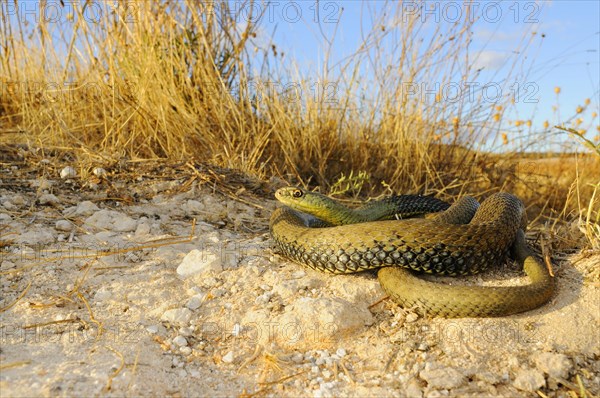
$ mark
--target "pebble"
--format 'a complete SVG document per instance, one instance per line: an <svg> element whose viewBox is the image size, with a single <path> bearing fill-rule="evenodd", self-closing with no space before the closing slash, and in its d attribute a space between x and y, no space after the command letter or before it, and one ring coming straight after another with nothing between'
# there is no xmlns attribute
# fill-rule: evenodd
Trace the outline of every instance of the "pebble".
<svg viewBox="0 0 600 398"><path fill-rule="evenodd" d="M2 204L3 208L9 211L13 211L17 210L17 206L13 204L13 203L8 200L4 201Z"/></svg>
<svg viewBox="0 0 600 398"><path fill-rule="evenodd" d="M187 339L184 337L180 335L178 335L173 339L173 343L178 346L181 347L187 346L188 344Z"/></svg>
<svg viewBox="0 0 600 398"><path fill-rule="evenodd" d="M135 231L137 225L137 221L122 213L111 210L99 210L85 220L85 223L100 229L110 230L120 232L128 232Z"/></svg>
<svg viewBox="0 0 600 398"><path fill-rule="evenodd" d="M39 190L44 191L42 190L47 190L51 188L53 184L52 182L44 178L40 178L40 179L34 181L32 185L35 187L39 188Z"/></svg>
<svg viewBox="0 0 600 398"><path fill-rule="evenodd" d="M179 333L181 336L188 337L189 337L193 335L194 329L190 327L182 327L179 329Z"/></svg>
<svg viewBox="0 0 600 398"><path fill-rule="evenodd" d="M186 346L182 347L180 347L180 352L184 355L190 355L192 353L192 349L190 347Z"/></svg>
<svg viewBox="0 0 600 398"><path fill-rule="evenodd" d="M416 349L419 351L428 351L429 349L429 345L426 343L420 343Z"/></svg>
<svg viewBox="0 0 600 398"><path fill-rule="evenodd" d="M545 386L546 382L543 373L537 370L533 369L522 369L517 372L513 385L518 389L529 392L534 392Z"/></svg>
<svg viewBox="0 0 600 398"><path fill-rule="evenodd" d="M104 301L108 299L113 298L114 294L113 292L108 290L103 287L100 287L96 292L94 296L95 301Z"/></svg>
<svg viewBox="0 0 600 398"><path fill-rule="evenodd" d="M234 359L234 356L232 351L229 351L226 355L222 357L222 361L225 363L232 363Z"/></svg>
<svg viewBox="0 0 600 398"><path fill-rule="evenodd" d="M206 210L206 206L202 203L196 200L188 200L183 207L184 210L189 214L202 214L207 212Z"/></svg>
<svg viewBox="0 0 600 398"><path fill-rule="evenodd" d="M342 335L346 336L374 322L373 316L365 305L354 303L338 298L320 298L300 297L291 304L286 306L283 314L276 319L277 325L282 325L274 331L275 339L283 345L293 348L312 347L316 344L331 344Z"/></svg>
<svg viewBox="0 0 600 398"><path fill-rule="evenodd" d="M58 220L55 225L55 227L58 231L62 231L66 232L71 231L72 227L72 223L70 221L66 220Z"/></svg>
<svg viewBox="0 0 600 398"><path fill-rule="evenodd" d="M70 166L66 166L68 167L64 167L60 172L60 175L61 179L73 178L77 176L77 174L76 170L72 167Z"/></svg>
<svg viewBox="0 0 600 398"><path fill-rule="evenodd" d="M294 353L291 359L294 363L299 364L303 362L304 361L304 357L302 353L301 353L295 352L297 353Z"/></svg>
<svg viewBox="0 0 600 398"><path fill-rule="evenodd" d="M11 200L12 204L19 206L21 206L25 204L25 200L23 196L19 194L16 194L12 196L10 200Z"/></svg>
<svg viewBox="0 0 600 398"><path fill-rule="evenodd" d="M42 205L56 205L59 203L59 199L53 194L43 194L38 198L38 202Z"/></svg>
<svg viewBox="0 0 600 398"><path fill-rule="evenodd" d="M220 256L212 252L206 250L202 251L195 249L189 252L177 268L177 274L184 278L194 275L212 272L218 272L222 271L222 266Z"/></svg>
<svg viewBox="0 0 600 398"><path fill-rule="evenodd" d="M292 273L292 278L295 279L299 279L305 276L306 276L306 272L302 270L298 270L300 271L294 271L296 272Z"/></svg>
<svg viewBox="0 0 600 398"><path fill-rule="evenodd" d="M418 315L414 313L410 313L406 315L405 320L406 322L411 323L416 321L417 319L418 321Z"/></svg>
<svg viewBox="0 0 600 398"><path fill-rule="evenodd" d="M466 382L465 376L460 372L454 368L450 367L444 367L430 370L422 370L419 374L420 377L427 382L430 389L449 389L458 387Z"/></svg>
<svg viewBox="0 0 600 398"><path fill-rule="evenodd" d="M170 323L174 325L181 326L187 326L189 323L192 316L192 312L187 308L176 308L165 311L161 317L161 321Z"/></svg>
<svg viewBox="0 0 600 398"><path fill-rule="evenodd" d="M567 379L572 368L572 363L566 355L557 353L543 352L533 354L533 360L537 369L547 374L552 377Z"/></svg>
<svg viewBox="0 0 600 398"><path fill-rule="evenodd" d="M407 384L405 388L405 396L413 398L421 398L423 395L422 389L420 385L415 379L411 379Z"/></svg>
<svg viewBox="0 0 600 398"><path fill-rule="evenodd" d="M343 358L347 353L345 349L343 348L338 348L336 352L336 354L339 358Z"/></svg>
<svg viewBox="0 0 600 398"><path fill-rule="evenodd" d="M98 176L99 177L103 177L107 175L107 173L105 169L101 167L94 167L92 171L94 175Z"/></svg>
<svg viewBox="0 0 600 398"><path fill-rule="evenodd" d="M94 203L90 201L83 201L78 204L74 212L76 215L87 216L88 216L100 210L98 206Z"/></svg>
<svg viewBox="0 0 600 398"><path fill-rule="evenodd" d="M159 327L158 325L149 325L151 326L147 326L146 329L149 333L154 334L158 333Z"/></svg>
<svg viewBox="0 0 600 398"><path fill-rule="evenodd" d="M263 294L258 296L257 296L254 302L258 305L263 305L269 302L271 298L273 295L273 293L267 292Z"/></svg>
<svg viewBox="0 0 600 398"><path fill-rule="evenodd" d="M38 229L33 229L26 232L20 234L15 238L15 242L26 245L45 244L53 243L55 240L54 234L51 230L44 228Z"/></svg>
<svg viewBox="0 0 600 398"><path fill-rule="evenodd" d="M273 292L279 294L284 300L296 295L300 288L300 282L295 279L288 280L282 281L278 284L273 287Z"/></svg>
<svg viewBox="0 0 600 398"><path fill-rule="evenodd" d="M202 304L206 297L206 294L202 293L193 296L189 299L185 306L189 309L191 310L195 310L199 308Z"/></svg>
<svg viewBox="0 0 600 398"><path fill-rule="evenodd" d="M151 226L147 223L139 223L137 227L134 234L137 238L148 236L151 230Z"/></svg>

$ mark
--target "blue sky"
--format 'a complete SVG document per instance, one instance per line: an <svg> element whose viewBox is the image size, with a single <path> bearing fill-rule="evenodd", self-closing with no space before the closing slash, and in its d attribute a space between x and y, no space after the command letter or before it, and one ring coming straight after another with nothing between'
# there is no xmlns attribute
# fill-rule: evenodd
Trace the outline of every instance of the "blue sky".
<svg viewBox="0 0 600 398"><path fill-rule="evenodd" d="M546 119L553 125L575 114L576 108L588 98L592 101L582 116L585 120L582 126L593 126L587 136L591 138L597 134L598 117L591 123L593 112L599 113L600 58L600 1L519 1L487 2L482 0L472 2L472 14L478 18L473 30L473 51L481 53L475 63L485 69L479 78L493 81L504 74L503 60L512 53L521 38L533 31L537 32L530 47L529 58L525 64L528 69L527 80L519 82L521 89L525 86L533 91L523 94L514 110L506 115L507 119L532 120L534 128L541 128ZM266 13L265 38L275 31L274 41L288 59L293 59L302 72L322 70L329 39L334 38L332 64L355 52L362 42L361 35L372 27L371 14L384 6L384 1L297 1L293 5L285 1L271 3ZM443 30L451 24L458 12L465 12L467 6L462 2L429 1L422 5L416 2L406 1L401 5L403 13L412 13L425 6L428 11L422 18L422 30L425 37L440 23ZM557 105L560 112L560 119L552 107ZM555 93L555 87L561 87L559 98Z"/></svg>

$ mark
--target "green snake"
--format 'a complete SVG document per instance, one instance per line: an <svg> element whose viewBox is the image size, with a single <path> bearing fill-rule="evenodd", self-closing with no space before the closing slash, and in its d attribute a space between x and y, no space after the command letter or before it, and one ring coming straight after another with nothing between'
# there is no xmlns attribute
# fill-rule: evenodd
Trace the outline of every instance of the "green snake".
<svg viewBox="0 0 600 398"><path fill-rule="evenodd" d="M555 282L547 268L534 257L527 246L524 233L527 221L523 203L516 197L508 193L495 193L480 204L473 197L464 197L451 206L433 197L409 195L394 196L378 201L369 202L361 208L352 210L323 195L291 187L277 190L275 197L286 206L276 209L270 220L270 230L276 246L283 256L313 269L336 274L350 273L379 268L378 277L383 288L393 300L404 307L413 308L421 314L449 317L472 317L503 316L526 311L539 307L552 298ZM501 264L509 253L522 265L531 282L527 285L494 287L490 286L452 285L429 281L414 275L411 271L452 276L475 274L487 268ZM425 218L408 218L432 212L440 212Z"/></svg>

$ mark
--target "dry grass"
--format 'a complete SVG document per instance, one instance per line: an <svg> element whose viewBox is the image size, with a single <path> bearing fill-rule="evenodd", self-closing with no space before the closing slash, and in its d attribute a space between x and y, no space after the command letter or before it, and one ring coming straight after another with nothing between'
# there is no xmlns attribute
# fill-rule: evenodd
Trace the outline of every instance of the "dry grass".
<svg viewBox="0 0 600 398"><path fill-rule="evenodd" d="M98 24L85 19L82 5L77 2L71 15L64 14L60 24L42 19L37 25L23 24L18 6L9 13L4 2L0 29L2 33L0 122L0 144L20 143L46 157L57 153L86 171L91 164L116 169L122 159L193 159L239 170L266 179L274 175L295 183L318 186L327 191L376 194L388 187L397 192L432 192L448 199L468 193L480 197L499 190L512 190L528 203L533 216L542 215L544 222L576 220L594 247L598 247L598 184L591 170L600 168L600 155L568 155L569 162L548 160L554 154L522 155L521 150L542 139L549 130L533 131L529 122L517 120L509 133L501 129L506 111L518 106L508 95L491 104L480 93L471 98L449 102L442 89L436 96L410 95L412 82L432 87L477 80L480 72L474 69L470 39L474 22L468 20L451 26L439 24L435 31L424 34L418 14L407 18L393 2L387 5L388 17L375 16L375 28L366 34L364 45L342 63L332 66L327 59L319 76L306 76L284 62L275 45L259 46L269 40L261 30L262 18L251 22L225 11L227 3L184 1L152 2L94 3L103 7ZM509 73L495 82L504 87L517 78L525 82L521 58L515 55ZM488 149L501 147L511 141L519 144L502 153L480 150L483 141ZM515 53L525 54L535 35L525 35ZM364 71L373 71L367 79Z"/></svg>

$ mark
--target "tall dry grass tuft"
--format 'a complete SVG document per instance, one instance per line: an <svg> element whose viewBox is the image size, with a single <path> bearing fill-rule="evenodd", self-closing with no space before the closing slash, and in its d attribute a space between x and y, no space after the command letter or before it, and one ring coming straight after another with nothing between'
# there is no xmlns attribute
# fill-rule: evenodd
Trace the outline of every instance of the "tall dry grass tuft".
<svg viewBox="0 0 600 398"><path fill-rule="evenodd" d="M399 192L435 192L446 198L468 193L479 196L500 190L512 190L546 216L579 211L580 201L573 201L569 183L558 189L540 168L525 174L519 167L529 160L518 151L532 143L527 135L520 138L522 146L501 155L480 148L495 149L510 140L500 129L505 111L518 106L508 94L491 103L479 89L452 99L444 89L477 81L481 72L475 68L471 37L476 20L468 17L456 24L437 24L435 31L425 32L419 14L405 15L395 2L386 3L373 17L373 29L365 34L364 42L353 55L334 65L327 57L318 74L301 73L292 61L287 62L263 29L264 15L256 14L260 8L252 0L234 10L227 1L207 2L165 0L160 2L96 2L52 3L62 11L60 22L45 18L28 22L21 1L3 2L0 24L2 55L0 119L4 127L0 137L2 143L22 143L47 151L69 151L81 160L93 158L109 165L121 159L191 158L241 170L265 178L276 174L292 182L330 189L342 176L364 175L359 190L378 193L388 186ZM515 51L515 57L507 61L507 75L494 81L507 93L509 81L526 81L522 58L536 35L525 34ZM587 173L579 173L580 198L592 198ZM256 10L253 19L245 18L241 11ZM91 4L98 9L90 15Z"/></svg>

